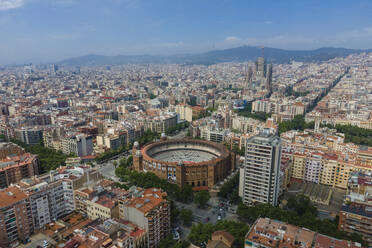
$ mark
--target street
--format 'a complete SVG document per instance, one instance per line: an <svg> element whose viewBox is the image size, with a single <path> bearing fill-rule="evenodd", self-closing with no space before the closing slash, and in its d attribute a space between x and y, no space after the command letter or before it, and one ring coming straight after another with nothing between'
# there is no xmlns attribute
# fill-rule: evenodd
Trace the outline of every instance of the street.
<svg viewBox="0 0 372 248"><path fill-rule="evenodd" d="M109 160L101 164L96 165L98 169L103 176L108 179L110 179L116 182L119 182L119 178L115 175L114 161L118 162L117 163L118 166L120 162L120 161L123 157L128 158L130 154L130 151L128 151L121 155L121 156L111 160Z"/></svg>
<svg viewBox="0 0 372 248"><path fill-rule="evenodd" d="M212 197L208 202L207 206L204 208L200 208L194 203L187 204L179 202L174 202L178 209L183 209L183 208L191 210L193 213L193 222L209 223L214 224L218 221L218 217L220 214L222 220L237 220L237 216L234 212L236 211L237 206L229 206L225 203L220 202L218 197Z"/></svg>

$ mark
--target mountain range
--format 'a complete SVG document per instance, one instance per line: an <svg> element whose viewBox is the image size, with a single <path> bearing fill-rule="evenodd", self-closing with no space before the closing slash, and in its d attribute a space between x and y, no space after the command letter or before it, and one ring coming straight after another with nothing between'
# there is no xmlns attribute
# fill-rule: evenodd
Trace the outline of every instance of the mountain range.
<svg viewBox="0 0 372 248"><path fill-rule="evenodd" d="M134 64L165 64L169 63L182 64L202 64L207 65L224 62L240 62L252 60L255 60L262 55L262 50L260 47L252 46L243 46L239 47L221 50L215 50L203 53L195 54L185 54L165 56L139 55L119 55L115 56L93 55L89 55L71 58L55 63L64 66L98 66L111 65ZM291 61L310 62L318 62L328 60L337 57L342 57L357 53L368 52L372 52L372 49L353 49L326 47L313 50L288 50L266 47L264 49L264 56L267 61L274 63L286 63Z"/></svg>

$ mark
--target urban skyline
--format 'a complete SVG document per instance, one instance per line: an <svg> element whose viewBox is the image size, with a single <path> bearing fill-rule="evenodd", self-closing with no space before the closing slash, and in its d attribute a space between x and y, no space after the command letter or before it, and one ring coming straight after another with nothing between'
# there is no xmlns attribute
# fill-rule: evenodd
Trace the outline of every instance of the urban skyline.
<svg viewBox="0 0 372 248"><path fill-rule="evenodd" d="M212 1L168 1L152 2L140 0L125 0L93 1L87 2L76 0L50 0L46 1L32 0L0 0L0 32L2 39L0 46L1 59L0 64L55 62L62 59L90 54L115 55L139 55L143 54L162 55L205 52L211 50L235 47L243 45L266 46L288 49L315 49L321 47L339 47L365 49L370 48L372 37L371 17L368 10L372 8L370 1L318 1L306 2L302 1L290 2L266 1L220 1L216 3Z"/></svg>
<svg viewBox="0 0 372 248"><path fill-rule="evenodd" d="M275 248L279 247L302 248L372 248L372 49L351 49L328 47L312 50L300 50L332 45L361 48L372 44L370 11L372 2L364 1L235 1L106 0L0 0L0 166L0 248L218 248ZM151 54L135 56L110 56L114 54Z"/></svg>

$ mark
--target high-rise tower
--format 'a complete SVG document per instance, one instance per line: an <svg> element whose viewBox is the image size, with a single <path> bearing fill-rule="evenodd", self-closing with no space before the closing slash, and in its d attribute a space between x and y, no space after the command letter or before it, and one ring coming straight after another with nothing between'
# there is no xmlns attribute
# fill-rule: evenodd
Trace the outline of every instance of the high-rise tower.
<svg viewBox="0 0 372 248"><path fill-rule="evenodd" d="M281 142L279 137L275 134L270 133L269 129L266 129L258 135L248 138L247 141L245 156L245 162L243 172L240 176L240 186L242 193L242 199L245 204L252 204L256 202L263 203L268 203L274 206L277 205L278 201L280 185L279 181L280 173L281 149Z"/></svg>

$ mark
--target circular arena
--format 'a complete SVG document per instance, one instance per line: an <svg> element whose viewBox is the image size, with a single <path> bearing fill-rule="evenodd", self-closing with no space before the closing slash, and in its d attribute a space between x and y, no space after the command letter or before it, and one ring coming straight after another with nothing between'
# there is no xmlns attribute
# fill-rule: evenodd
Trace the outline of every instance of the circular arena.
<svg viewBox="0 0 372 248"><path fill-rule="evenodd" d="M226 178L235 168L235 155L230 152L226 147L220 144L208 141L193 139L172 139L168 140L163 137L163 140L145 145L141 150L136 143L133 149L133 160L134 168L138 171L152 172L161 178L166 179L179 185L179 186L190 185L196 190L209 189L218 182Z"/></svg>

